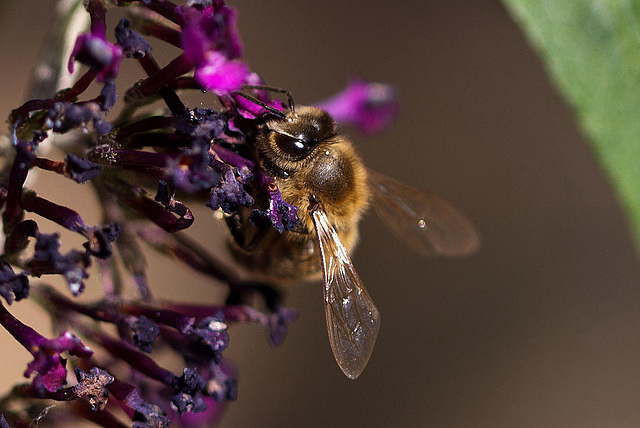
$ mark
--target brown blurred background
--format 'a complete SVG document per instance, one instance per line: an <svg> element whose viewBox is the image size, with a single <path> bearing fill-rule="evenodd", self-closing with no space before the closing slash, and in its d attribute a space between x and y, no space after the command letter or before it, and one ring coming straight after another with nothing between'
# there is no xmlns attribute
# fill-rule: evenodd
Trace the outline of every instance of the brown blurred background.
<svg viewBox="0 0 640 428"><path fill-rule="evenodd" d="M333 360L326 335L320 285L291 289L287 304L301 312L283 346L270 349L259 326L232 327L231 344L225 355L239 370L239 399L230 406L222 427L374 426L379 427L537 427L640 426L640 270L625 218L567 108L548 81L541 64L499 1L323 1L301 0L266 1L230 0L239 10L247 61L268 83L290 89L300 105L315 102L339 90L353 74L397 85L402 109L395 125L385 134L372 138L353 137L369 166L450 200L477 223L484 239L480 254L465 260L421 259L392 237L372 213L362 224L362 241L352 259L382 314L382 326L376 349L364 374L356 382L345 379ZM23 101L28 73L35 63L53 8L54 0L6 0L0 4L0 80L2 117ZM163 281L167 275L156 269L151 277L154 292L192 300L220 298L220 291L201 277L187 288L184 279ZM4 351L0 356L2 389L20 377L29 355L1 331ZM198 218L194 227L201 234L220 235L206 215ZM41 194L52 199L75 190L42 183ZM33 310L33 303L18 302L10 310L25 317Z"/></svg>

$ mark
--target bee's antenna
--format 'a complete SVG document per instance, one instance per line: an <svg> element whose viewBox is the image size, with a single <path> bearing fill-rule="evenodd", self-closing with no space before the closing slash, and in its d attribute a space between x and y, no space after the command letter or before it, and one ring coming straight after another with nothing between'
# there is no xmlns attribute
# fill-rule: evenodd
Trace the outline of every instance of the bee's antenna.
<svg viewBox="0 0 640 428"><path fill-rule="evenodd" d="M288 90L276 87L263 85L248 85L243 87L243 89L249 89L262 90L266 91L279 93L287 95L289 110L295 114L295 107L292 95Z"/></svg>
<svg viewBox="0 0 640 428"><path fill-rule="evenodd" d="M286 119L286 114L283 112L273 107L269 106L260 100L252 96L240 91L234 91L233 94L240 96L256 104L274 114L278 116L282 119Z"/></svg>

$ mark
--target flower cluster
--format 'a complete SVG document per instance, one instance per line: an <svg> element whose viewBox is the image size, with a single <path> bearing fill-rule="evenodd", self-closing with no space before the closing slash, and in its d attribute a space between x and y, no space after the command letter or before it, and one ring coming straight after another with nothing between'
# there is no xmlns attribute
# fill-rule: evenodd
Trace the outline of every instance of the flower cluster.
<svg viewBox="0 0 640 428"><path fill-rule="evenodd" d="M222 355L229 342L228 325L249 321L266 327L272 345L280 344L297 312L283 307L279 293L269 284L239 281L222 262L181 232L194 222L194 213L184 200L232 215L240 209L250 209L249 221L261 229L273 227L279 234L297 227L297 208L286 202L255 156L250 133L240 124L264 122L285 110L284 104L260 89L248 97L243 88L263 83L242 59L243 47L237 28L237 11L220 0L191 0L181 6L166 0L113 1L112 6L129 8L131 20L121 19L111 39L106 28L107 4L106 0L83 0L92 22L89 30L78 37L68 62L69 70L84 69L74 85L45 99L30 100L13 111L9 119L13 158L1 176L0 199L5 247L0 257L0 294L8 306L31 296L51 314L58 336L50 340L15 317L0 302L0 325L33 356L23 375L32 381L15 386L0 403L0 426L28 426L38 407L46 413L42 398L70 403L56 408L54 416L41 417L40 423L84 418L103 426L120 426L124 414L134 427L160 427L175 423L184 426L212 426L221 416L228 401L236 398L237 387L234 370ZM163 301L154 296L146 275L142 243L178 262L215 279L228 289L229 297L223 304L193 305ZM319 104L339 120L373 133L386 125L396 109L393 93L388 86L357 81L336 97ZM79 212L42 197L25 185L33 170L58 174L75 182L92 186L101 203L104 224L88 225ZM62 252L61 233L41 233L38 219L46 219L86 240L82 247ZM122 62L137 61L147 75L122 92L116 84ZM104 298L89 304L74 299L93 283L88 280L95 263L100 271ZM161 67L154 58L148 36L181 49L179 56ZM182 358L184 367L177 375L154 359L154 348L169 348ZM218 108L188 108L179 95L190 90L207 91ZM42 157L40 146L51 141L54 134L66 134L63 161ZM69 288L65 293L35 279L50 275L62 276ZM125 298L120 278L128 278L135 287L137 298ZM263 297L262 310L245 304L251 294ZM144 108L154 101L164 102L166 114ZM99 85L98 97L81 99L90 85ZM123 260L122 267L111 261L115 253ZM110 112L119 100L121 105L116 117Z"/></svg>

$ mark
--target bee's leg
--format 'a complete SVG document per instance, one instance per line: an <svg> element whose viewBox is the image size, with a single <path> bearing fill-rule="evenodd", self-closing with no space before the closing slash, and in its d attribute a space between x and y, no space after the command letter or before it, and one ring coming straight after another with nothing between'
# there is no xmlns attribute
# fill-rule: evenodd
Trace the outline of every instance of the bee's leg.
<svg viewBox="0 0 640 428"><path fill-rule="evenodd" d="M230 305L251 305L251 299L255 293L259 294L265 302L265 305L269 311L274 312L281 306L284 299L282 294L276 287L262 283L244 283L242 289L235 287L229 292L225 304Z"/></svg>
<svg viewBox="0 0 640 428"><path fill-rule="evenodd" d="M266 236L269 230L268 228L258 228L247 222L243 222L239 215L236 213L226 217L226 223L235 242L239 247L245 251L250 252L254 251Z"/></svg>

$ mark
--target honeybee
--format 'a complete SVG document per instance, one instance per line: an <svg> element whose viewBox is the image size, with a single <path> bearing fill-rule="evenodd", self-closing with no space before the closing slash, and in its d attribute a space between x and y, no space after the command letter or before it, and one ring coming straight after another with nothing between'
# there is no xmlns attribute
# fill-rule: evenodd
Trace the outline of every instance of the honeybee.
<svg viewBox="0 0 640 428"><path fill-rule="evenodd" d="M296 280L322 277L325 313L330 345L337 363L348 378L355 379L362 373L371 355L380 326L380 314L357 273L349 255L358 240L358 223L369 205L373 205L380 216L396 235L420 253L426 255L465 256L477 250L480 240L475 227L449 203L434 195L420 191L365 167L350 141L338 132L334 120L325 110L307 106L294 107L290 93L278 89L289 96L289 110L285 112L273 109L275 118L262 122L248 133L261 168L272 179L286 202L299 208L298 215L300 222L294 230L279 233L273 228L259 230L248 221L248 209L228 217L227 221L235 241L232 252L244 265L258 273L262 279L280 283ZM264 103L244 93L239 94L265 107ZM255 89L274 89L269 87L251 87Z"/></svg>

